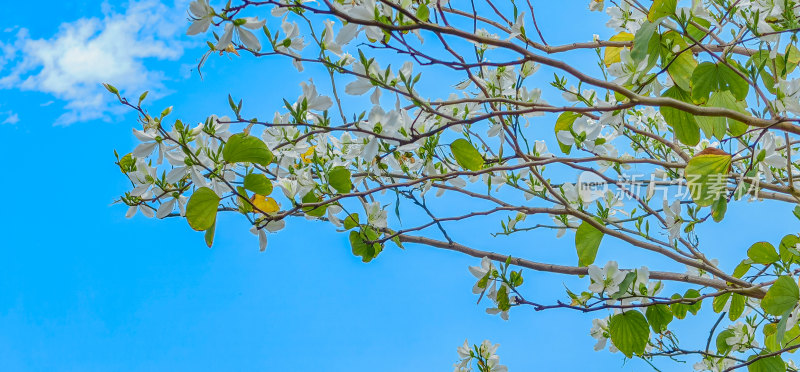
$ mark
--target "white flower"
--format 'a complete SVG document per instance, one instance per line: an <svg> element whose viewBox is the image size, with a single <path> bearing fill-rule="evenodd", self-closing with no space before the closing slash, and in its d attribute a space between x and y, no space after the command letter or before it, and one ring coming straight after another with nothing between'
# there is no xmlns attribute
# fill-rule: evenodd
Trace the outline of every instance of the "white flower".
<svg viewBox="0 0 800 372"><path fill-rule="evenodd" d="M233 135L229 130L230 125L229 123L231 119L227 116L219 117L216 115L211 115L206 121L206 123L203 129L208 134L226 141ZM176 138L179 136L177 134L172 138Z"/></svg>
<svg viewBox="0 0 800 372"><path fill-rule="evenodd" d="M476 356L466 339L463 345L457 348L459 360L454 366L455 368L455 372L463 372L472 371L470 363L473 359L477 359L482 362L481 371L490 372L506 372L508 371L507 367L499 364L499 356L495 353L500 344L491 344L490 340L485 340L477 348L478 353Z"/></svg>
<svg viewBox="0 0 800 372"><path fill-rule="evenodd" d="M783 146L785 141L782 137L776 136L773 132L769 132L762 138L762 150L765 156L762 162L758 163L758 167L761 173L763 173L767 182L772 182L774 179L773 173L770 167L781 169L785 169L787 165L786 158L775 149Z"/></svg>
<svg viewBox="0 0 800 372"><path fill-rule="evenodd" d="M290 55L296 58L292 63L299 72L303 72L303 67L301 61L299 60L300 56L299 52L301 52L306 46L304 39L300 34L299 27L296 22L286 22L285 17L280 27L285 35L284 40L280 41L276 44L276 50Z"/></svg>
<svg viewBox="0 0 800 372"><path fill-rule="evenodd" d="M318 94L315 86L312 80L310 78L308 83L302 82L300 83L302 87L302 93L298 99L298 103L306 100L307 107L309 110L324 111L328 109L332 106L332 101L330 97Z"/></svg>
<svg viewBox="0 0 800 372"><path fill-rule="evenodd" d="M590 335L597 340L597 341L594 347L594 351L599 351L604 349L609 337L608 328L608 318L602 319L592 319L592 327L590 330Z"/></svg>
<svg viewBox="0 0 800 372"><path fill-rule="evenodd" d="M604 0L590 0L589 6L589 10L592 11L602 11L604 6Z"/></svg>
<svg viewBox="0 0 800 372"><path fill-rule="evenodd" d="M479 348L480 355L486 360L486 365L488 368L487 372L507 372L507 367L499 364L499 356L496 355L496 350L501 345L497 344L493 344L488 340L484 340L481 344Z"/></svg>
<svg viewBox="0 0 800 372"><path fill-rule="evenodd" d="M492 261L487 257L483 257L481 261L481 267L469 266L468 268L471 274L475 276L479 281L488 273L491 273L494 269ZM485 289L485 287L479 287L477 281L472 290L473 294L478 294L482 293Z"/></svg>
<svg viewBox="0 0 800 372"><path fill-rule="evenodd" d="M340 9L342 10L352 17L364 21L375 21L375 13L376 7L375 0L363 0L360 5L351 7L350 9ZM379 40L384 37L382 29L376 26L364 26L363 28L368 39L373 40ZM387 7L382 7L384 13L388 10L389 14L384 14L391 17L391 9L384 9ZM334 7L343 7L338 2L334 2Z"/></svg>
<svg viewBox="0 0 800 372"><path fill-rule="evenodd" d="M647 60L641 61L637 64L631 56L631 51L625 48L620 51L620 62L615 63L608 67L608 73L617 78L613 82L620 85L625 84L640 83L646 72Z"/></svg>
<svg viewBox="0 0 800 372"><path fill-rule="evenodd" d="M746 323L738 322L737 323L728 327L734 334L724 340L730 346L733 351L745 351L751 347L758 347L758 343L755 339L755 328Z"/></svg>
<svg viewBox="0 0 800 372"><path fill-rule="evenodd" d="M387 211L382 209L380 202L376 201L365 205L365 211L367 215L368 223L369 224L378 228L387 228Z"/></svg>
<svg viewBox="0 0 800 372"><path fill-rule="evenodd" d="M485 39L490 39L499 40L499 36L497 34L493 34L488 31L484 28L482 28L475 31L475 36ZM474 44L480 49L486 50L488 49L492 49L496 48L496 46L479 41L469 40Z"/></svg>
<svg viewBox="0 0 800 372"><path fill-rule="evenodd" d="M600 134L602 127L598 122L585 116L581 116L575 120L572 126L572 131L567 130L563 130L556 133L556 136L559 142L565 145L570 145L577 144L579 147L581 143L585 142L593 144ZM580 138L576 138L577 135Z"/></svg>
<svg viewBox="0 0 800 372"><path fill-rule="evenodd" d="M145 158L151 155L154 150L158 147L158 155L157 164L161 164L163 161L165 150L162 138L154 127L142 131L134 129L133 132L134 136L141 142L132 152L132 156L136 158Z"/></svg>
<svg viewBox="0 0 800 372"><path fill-rule="evenodd" d="M683 221L680 216L681 212L681 207L680 200L675 200L670 206L665 199L663 202L665 229L667 229L669 233L669 241L672 242L680 236L681 226Z"/></svg>
<svg viewBox="0 0 800 372"><path fill-rule="evenodd" d="M218 50L224 50L229 47L232 43L233 36L236 35L245 47L249 49L257 52L261 50L261 44L257 37L251 32L243 28L253 29L253 30L262 28L265 24L266 20L259 21L257 17L246 17L226 24L223 34L214 48Z"/></svg>
<svg viewBox="0 0 800 372"><path fill-rule="evenodd" d="M737 364L737 363L734 359L724 358L706 357L700 361L694 364L693 369L697 371L706 371L721 372L727 370Z"/></svg>
<svg viewBox="0 0 800 372"><path fill-rule="evenodd" d="M459 361L454 365L455 369L455 372L464 372L471 371L469 364L472 358L472 353L470 345L468 344L468 340L465 339L464 345L457 347L457 352L459 357Z"/></svg>
<svg viewBox="0 0 800 372"><path fill-rule="evenodd" d="M263 228L261 229L256 228L256 226L253 226L250 230L251 233L258 236L259 240L259 247L260 251L265 251L267 244L267 237L266 233Z"/></svg>
<svg viewBox="0 0 800 372"><path fill-rule="evenodd" d="M134 187L130 193L133 196L142 197L150 188L155 182L157 178L157 170L155 167L151 167L141 158L136 158L136 171L128 173L129 178Z"/></svg>
<svg viewBox="0 0 800 372"><path fill-rule="evenodd" d="M509 35L508 39L514 38L518 36L523 35L524 37L524 22L525 12L520 12L517 17L514 23L511 27L511 32Z"/></svg>
<svg viewBox="0 0 800 372"><path fill-rule="evenodd" d="M126 213L126 218L131 218L135 215L138 210L146 217L151 219L154 215L154 209L145 203L140 205L134 205L129 207ZM149 191L143 196L148 198L152 197L152 193Z"/></svg>
<svg viewBox="0 0 800 372"><path fill-rule="evenodd" d="M369 67L369 72L360 62L356 62L353 66L353 72L358 75L356 80L347 84L345 87L345 93L352 95L362 95L375 88L369 76L379 75L379 68L377 62L372 62Z"/></svg>
<svg viewBox="0 0 800 372"><path fill-rule="evenodd" d="M526 78L531 75L535 73L539 69L540 65L532 61L525 61L520 68L520 72L519 73L522 78ZM467 82L472 82L469 80L467 80Z"/></svg>
<svg viewBox="0 0 800 372"><path fill-rule="evenodd" d="M189 9L192 19L192 23L187 31L187 35L194 35L206 32L210 25L215 14L214 10L210 6L207 0L196 0L190 3Z"/></svg>
<svg viewBox="0 0 800 372"><path fill-rule="evenodd" d="M341 57L343 53L340 45L335 41L333 27L334 21L330 20L325 20L325 34L323 40L323 44L326 49Z"/></svg>
<svg viewBox="0 0 800 372"><path fill-rule="evenodd" d="M687 270L685 274L693 276L704 277L712 278L710 277L712 277L709 273L702 269L693 266L687 265L686 264ZM717 266L719 262L717 259L711 259L710 261L713 266Z"/></svg>
<svg viewBox="0 0 800 372"><path fill-rule="evenodd" d="M647 15L639 10L635 7L632 7L628 1L621 1L619 7L609 7L605 12L612 18L606 23L607 27L615 29L615 31L623 31L635 34L641 26L641 23L646 19Z"/></svg>
<svg viewBox="0 0 800 372"><path fill-rule="evenodd" d="M183 195L176 192L170 193L164 193L163 191L159 191L154 193L157 195L162 194L169 199L162 202L156 212L156 218L163 219L173 211L176 203L177 203L180 211L180 216L185 216L185 206L188 198Z"/></svg>
<svg viewBox="0 0 800 372"><path fill-rule="evenodd" d="M605 292L609 294L616 294L619 290L619 286L627 274L627 272L618 269L618 265L616 261L608 261L602 270L595 265L591 265L587 268L592 282L589 286L589 290L598 294Z"/></svg>

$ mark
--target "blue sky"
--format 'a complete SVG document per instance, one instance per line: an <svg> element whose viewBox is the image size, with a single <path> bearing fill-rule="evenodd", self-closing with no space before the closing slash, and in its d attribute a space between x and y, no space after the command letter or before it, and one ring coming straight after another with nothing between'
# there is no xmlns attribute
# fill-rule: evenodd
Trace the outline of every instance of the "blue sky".
<svg viewBox="0 0 800 372"><path fill-rule="evenodd" d="M0 180L0 191L6 196L0 214L3 236L0 245L0 371L207 371L219 370L362 371L450 370L465 337L476 344L486 338L500 345L501 362L514 370L642 370L647 367L639 361L625 362L620 354L592 351L594 341L588 334L593 316L566 311L535 312L527 307L513 310L509 322L487 314L470 291L475 280L466 269L479 260L427 247L390 248L368 265L352 255L345 236L317 222L288 224L287 230L271 236L267 251L259 254L256 241L239 219L228 215L219 220L215 247L209 250L183 220L125 219L126 207L110 204L129 184L113 163L113 149L125 154L133 148L135 116L113 104L98 83L111 82L133 97L149 88L154 112L173 104L175 116L194 123L213 113L228 114L227 93L265 107L267 116L280 107L282 97L297 97L300 82L315 76L313 69L301 76L289 64L240 58L214 57L205 65L203 80L192 70L203 52L204 39L184 37L186 2L139 1L112 5L98 1L14 1L0 15L0 82L0 158L7 159ZM742 241L777 240L797 223L787 208L764 205L760 209L782 217L751 220L752 204L732 204L725 224L704 227L710 256L722 258L724 267L733 267L743 255ZM452 234L475 247L564 264L574 264L573 234L556 241L551 231L538 231L519 237L497 239L472 233L485 219L453 226ZM593 32L609 37L603 14L586 12L586 0L565 3L541 2L537 17L551 44L591 39ZM527 272L525 288L529 295L546 302L564 298L563 285L582 290L589 283L580 279ZM650 257L607 240L596 261L620 258L620 267L638 267ZM706 336L697 326L708 324L708 316L678 322L683 340ZM574 14L581 28L564 23L564 14ZM663 370L685 370L687 366L662 364ZM745 222L756 230L730 229ZM728 263L731 248L738 251Z"/></svg>

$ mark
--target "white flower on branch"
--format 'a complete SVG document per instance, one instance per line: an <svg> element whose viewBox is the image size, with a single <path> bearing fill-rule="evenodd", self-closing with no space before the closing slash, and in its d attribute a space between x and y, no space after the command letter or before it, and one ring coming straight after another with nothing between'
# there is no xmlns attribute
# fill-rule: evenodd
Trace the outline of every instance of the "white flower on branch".
<svg viewBox="0 0 800 372"><path fill-rule="evenodd" d="M209 5L208 0L196 0L189 4L189 9L192 19L192 23L187 31L187 35L195 35L206 32L211 24L213 17L215 14L214 9Z"/></svg>
<svg viewBox="0 0 800 372"><path fill-rule="evenodd" d="M641 24L648 16L637 8L632 6L627 0L619 1L619 6L610 7L606 9L606 13L611 17L606 26L613 29L618 32L622 31L635 34L641 26Z"/></svg>
<svg viewBox="0 0 800 372"><path fill-rule="evenodd" d="M233 37L236 36L246 48L258 52L261 50L261 44L257 37L251 32L245 29L245 28L253 30L260 29L265 25L266 20L259 21L257 17L247 17L232 21L226 24L223 35L220 38L215 48L218 50L226 50L232 43Z"/></svg>
<svg viewBox="0 0 800 372"><path fill-rule="evenodd" d="M514 22L511 26L511 31L508 37L510 39L517 37L521 35L524 36L524 26L525 12L520 12Z"/></svg>
<svg viewBox="0 0 800 372"><path fill-rule="evenodd" d="M302 81L300 84L302 88L302 93L298 99L298 103L305 100L308 110L323 111L329 109L332 105L332 99L327 96L318 94L315 86L313 80L309 79L308 83Z"/></svg>
<svg viewBox="0 0 800 372"><path fill-rule="evenodd" d="M378 201L375 201L371 203L365 203L364 206L365 212L367 216L367 223L374 227L381 228L387 228L387 222L388 212L384 210Z"/></svg>
<svg viewBox="0 0 800 372"><path fill-rule="evenodd" d="M478 279L472 290L473 294L478 294L482 293L485 289L485 287L480 287L479 284L482 278L484 278L487 274L491 275L491 271L495 270L492 260L487 257L483 257L481 260L481 264L479 267L473 266L469 266L468 269L472 275Z"/></svg>
<svg viewBox="0 0 800 372"><path fill-rule="evenodd" d="M285 53L291 56L295 57L293 64L299 73L303 71L303 67L300 58L300 52L307 46L304 39L300 34L300 29L296 22L287 22L285 16L280 27L285 35L283 39L276 44L275 50L279 52Z"/></svg>
<svg viewBox="0 0 800 372"><path fill-rule="evenodd" d="M592 319L592 327L589 333L592 337L596 339L597 341L594 347L594 351L599 351L604 349L609 339L608 322L610 318L603 318L599 319ZM609 349L612 353L618 351L614 345L610 344Z"/></svg>
<svg viewBox="0 0 800 372"><path fill-rule="evenodd" d="M616 261L608 261L602 269L595 265L589 265L588 272L592 283L588 286L589 290L595 293L600 294L604 292L608 294L616 294L619 290L619 286L627 274L627 272L618 269L618 265Z"/></svg>
<svg viewBox="0 0 800 372"><path fill-rule="evenodd" d="M664 228L669 232L669 241L673 242L680 236L682 220L680 216L681 212L681 207L680 200L674 200L670 206L666 200L663 201L664 221Z"/></svg>
<svg viewBox="0 0 800 372"><path fill-rule="evenodd" d="M143 143L136 146L132 153L132 156L138 158L146 158L150 156L157 147L158 153L157 164L161 164L165 155L166 147L163 142L162 138L155 128L150 128L143 131L134 129L133 132L134 136Z"/></svg>

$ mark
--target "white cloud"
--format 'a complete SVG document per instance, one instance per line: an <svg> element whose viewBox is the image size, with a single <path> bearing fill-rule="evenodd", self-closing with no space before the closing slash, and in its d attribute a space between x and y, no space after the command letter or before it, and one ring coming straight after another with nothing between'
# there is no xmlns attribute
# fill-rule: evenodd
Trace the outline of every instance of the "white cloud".
<svg viewBox="0 0 800 372"><path fill-rule="evenodd" d="M115 86L124 94L138 96L143 90L151 90L151 96L156 98L166 93L164 82L170 79L170 75L178 75L177 63L165 73L156 66L161 61L174 61L182 56L185 44L180 39L187 26L185 10L186 0L177 0L175 8L169 7L155 0L130 0L123 14L112 12L107 4L103 5L104 14L103 18L85 18L61 24L57 33L49 39L32 39L25 28L19 30L13 43L0 44L0 77L0 88L37 91L48 93L65 102L66 112L57 119L56 124L66 124L95 119L110 119L110 115L120 112L121 106L113 102L112 97L100 84L106 82Z"/></svg>
<svg viewBox="0 0 800 372"><path fill-rule="evenodd" d="M12 125L18 123L20 119L19 118L18 114L10 111L6 111L1 113L0 114L6 116L6 117L1 123L0 121L0 125L4 125L8 124Z"/></svg>

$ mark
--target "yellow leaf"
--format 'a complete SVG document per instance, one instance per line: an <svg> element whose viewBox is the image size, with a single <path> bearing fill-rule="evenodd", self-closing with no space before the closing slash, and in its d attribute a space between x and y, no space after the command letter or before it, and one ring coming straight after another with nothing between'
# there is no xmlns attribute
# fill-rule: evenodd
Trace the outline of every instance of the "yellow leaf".
<svg viewBox="0 0 800 372"><path fill-rule="evenodd" d="M611 64L616 63L621 61L620 54L622 47L606 47L604 58L604 62L606 66L610 66ZM634 39L634 35L626 32L620 32L620 33L610 38L609 41L631 41Z"/></svg>
<svg viewBox="0 0 800 372"><path fill-rule="evenodd" d="M316 146L311 146L301 157L303 162L307 164L311 163L313 160L313 156Z"/></svg>
<svg viewBox="0 0 800 372"><path fill-rule="evenodd" d="M267 213L274 213L279 211L280 207L273 197L267 197L259 194L255 194L250 199L253 204L256 208L262 212Z"/></svg>

